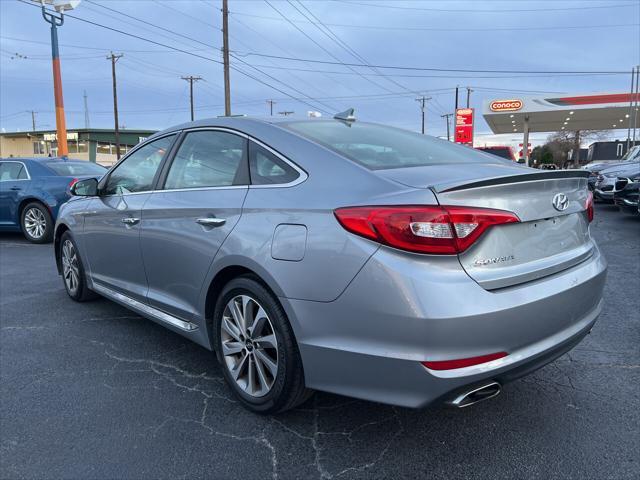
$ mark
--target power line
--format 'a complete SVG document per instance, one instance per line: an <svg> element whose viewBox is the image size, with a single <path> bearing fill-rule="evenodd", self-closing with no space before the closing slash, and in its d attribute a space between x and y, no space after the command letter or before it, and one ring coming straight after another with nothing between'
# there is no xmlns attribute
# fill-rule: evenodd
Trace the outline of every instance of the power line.
<svg viewBox="0 0 640 480"><path fill-rule="evenodd" d="M463 13L490 13L494 14L499 13L535 12L563 11L593 9L606 9L632 7L637 6L637 3L633 3L610 5L587 6L573 7L560 7L536 9L468 9L464 8L456 9L448 9L428 7L420 7L400 6L387 3L380 4L376 4L354 1L338 1L344 5L355 5L380 8L403 10L439 12L449 12L458 14ZM336 0L328 0L336 2Z"/></svg>
<svg viewBox="0 0 640 480"><path fill-rule="evenodd" d="M64 15L70 18L127 36L172 50L211 62L222 64L220 61L182 49L165 44L137 35L92 21L69 14ZM322 109L308 102L301 98L296 97L269 83L247 72L236 66L232 66L233 69L241 74L290 98L305 104L316 110L327 112L327 110ZM41 8L25 0L17 0L21 3L38 8ZM264 74L265 73L253 67L251 67L257 70ZM240 58L236 60L242 61ZM278 81L285 85L282 81ZM249 64L245 62L249 67Z"/></svg>
<svg viewBox="0 0 640 480"><path fill-rule="evenodd" d="M421 71L451 72L468 73L493 73L516 74L552 74L556 75L571 74L581 74L588 75L597 74L628 75L628 72L619 70L613 71L543 71L521 70L489 70L467 69L451 69L408 66L387 65L354 63L302 58L267 54L255 52L235 52L237 56L255 56L310 63L363 67L371 67L383 69ZM75 16L71 14L67 14L64 16L86 23L119 33L123 35L127 36L175 51L216 63L222 64L222 62L196 53L178 48L124 31ZM18 0L19 2L33 7L40 8L38 5L31 3L26 0Z"/></svg>
<svg viewBox="0 0 640 480"><path fill-rule="evenodd" d="M451 72L468 73L493 73L516 74L553 74L557 75L568 74L613 74L628 75L628 71L555 71L533 70L501 70L479 69L454 69L446 68L424 67L372 64L368 65L363 63L340 62L325 60L291 57L253 52L247 52L242 56L255 56L280 59L300 62L361 67L372 67L382 69L420 71Z"/></svg>
<svg viewBox="0 0 640 480"><path fill-rule="evenodd" d="M336 43L348 53L358 60L365 64L375 73L381 73L374 68L369 66L369 62L344 41L340 38L329 28L307 7L299 0L298 2L302 8L308 12L327 32L322 32ZM384 78L389 82L409 92L414 93L405 86L396 81L391 78ZM292 4L291 0L287 0L292 6L306 18L308 19L308 17L296 7ZM318 29L319 27L315 22L314 24Z"/></svg>
<svg viewBox="0 0 640 480"><path fill-rule="evenodd" d="M574 25L527 27L517 27L463 28L437 27L416 27L400 25L370 25L354 24L332 23L326 23L326 25L334 27L353 28L361 29L409 31L430 31L447 33L452 32L484 32L507 31L536 31L555 30L578 29L620 28L627 27L636 27L640 25L639 23L612 24L586 25ZM264 20L283 21L281 18L240 12L230 12L236 15L264 19ZM298 20L290 20L285 18L284 20L296 23L308 24L310 21Z"/></svg>
<svg viewBox="0 0 640 480"><path fill-rule="evenodd" d="M279 10L267 0L262 0L275 11L286 21L298 31L322 50L332 58L338 62L338 64L345 65L340 59L329 50L322 45L314 39L302 29L296 25L293 21L286 16ZM384 90L389 90L384 87L378 84L372 80L362 75L358 72L351 66L346 66L353 72L368 82ZM313 24L318 28L317 25Z"/></svg>

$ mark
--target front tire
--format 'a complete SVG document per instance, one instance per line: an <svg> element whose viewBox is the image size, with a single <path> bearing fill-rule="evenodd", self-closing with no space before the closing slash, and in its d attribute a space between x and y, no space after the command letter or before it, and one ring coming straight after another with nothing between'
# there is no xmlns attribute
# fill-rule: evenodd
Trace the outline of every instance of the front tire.
<svg viewBox="0 0 640 480"><path fill-rule="evenodd" d="M65 288L70 298L78 302L84 302L96 298L98 295L88 289L87 284L84 267L76 245L70 233L67 231L62 236L60 240L60 256L62 267L62 275Z"/></svg>
<svg viewBox="0 0 640 480"><path fill-rule="evenodd" d="M225 379L236 396L246 408L256 413L270 414L289 410L306 401L312 392L305 388L302 363L293 332L283 309L276 297L252 276L241 276L229 282L219 296L214 313L214 330L216 354L222 366Z"/></svg>
<svg viewBox="0 0 640 480"><path fill-rule="evenodd" d="M26 239L33 243L51 243L53 234L53 221L51 215L46 207L42 204L38 202L31 202L25 206L22 210L20 217L22 231Z"/></svg>

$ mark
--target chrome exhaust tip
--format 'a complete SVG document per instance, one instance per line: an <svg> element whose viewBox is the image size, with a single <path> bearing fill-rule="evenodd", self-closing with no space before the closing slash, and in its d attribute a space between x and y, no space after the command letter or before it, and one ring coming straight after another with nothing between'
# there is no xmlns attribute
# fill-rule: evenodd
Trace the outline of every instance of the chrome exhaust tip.
<svg viewBox="0 0 640 480"><path fill-rule="evenodd" d="M500 394L501 390L501 386L496 382L491 382L491 383L461 394L454 399L447 403L452 406L458 408L464 408L488 399L493 398Z"/></svg>

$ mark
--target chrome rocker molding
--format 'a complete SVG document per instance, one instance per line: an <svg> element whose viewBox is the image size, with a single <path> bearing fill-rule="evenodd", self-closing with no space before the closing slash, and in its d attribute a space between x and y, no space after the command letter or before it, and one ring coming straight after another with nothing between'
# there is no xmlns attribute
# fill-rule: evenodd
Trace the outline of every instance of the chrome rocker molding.
<svg viewBox="0 0 640 480"><path fill-rule="evenodd" d="M97 292L121 304L138 312L143 315L151 317L154 319L185 331L190 332L198 329L197 325L180 319L148 305L142 303L125 295L93 282L92 288Z"/></svg>

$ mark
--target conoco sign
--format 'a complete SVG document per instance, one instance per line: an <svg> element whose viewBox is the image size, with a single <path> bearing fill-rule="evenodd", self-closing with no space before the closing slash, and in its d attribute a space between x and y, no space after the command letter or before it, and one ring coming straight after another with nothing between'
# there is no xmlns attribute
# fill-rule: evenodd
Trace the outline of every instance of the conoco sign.
<svg viewBox="0 0 640 480"><path fill-rule="evenodd" d="M490 110L494 112L516 111L521 109L523 106L523 101L516 99L512 99L510 100L496 100L491 102L490 106Z"/></svg>

